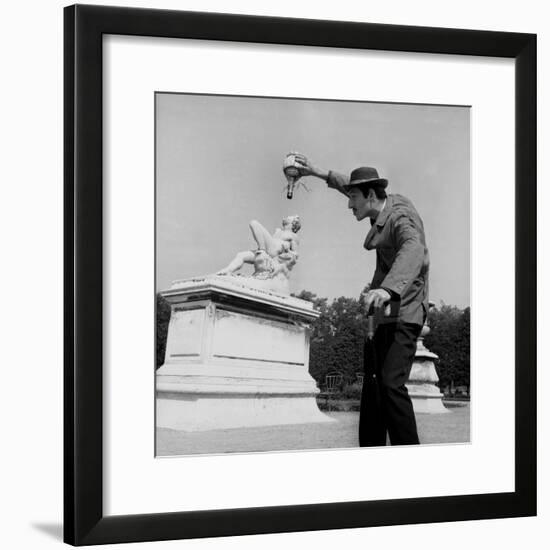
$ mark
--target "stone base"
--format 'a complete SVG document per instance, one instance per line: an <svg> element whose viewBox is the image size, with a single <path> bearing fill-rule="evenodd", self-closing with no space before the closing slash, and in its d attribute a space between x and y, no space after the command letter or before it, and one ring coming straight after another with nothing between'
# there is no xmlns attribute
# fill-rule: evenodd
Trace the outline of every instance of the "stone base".
<svg viewBox="0 0 550 550"><path fill-rule="evenodd" d="M272 397L258 394L232 396L217 394L186 394L161 392L157 398L157 427L191 432L220 429L312 423L334 422L335 420L320 412L314 399L309 396L299 397L291 395Z"/></svg>
<svg viewBox="0 0 550 550"><path fill-rule="evenodd" d="M441 398L432 398L434 397L427 398L411 396L412 401L415 414L421 413L430 414L436 414L447 413L451 412L443 405Z"/></svg>
<svg viewBox="0 0 550 550"><path fill-rule="evenodd" d="M417 385L413 384L408 386L408 391L412 401L415 413L441 414L450 412L444 405L442 399L443 396L437 387L429 384L423 384Z"/></svg>
<svg viewBox="0 0 550 550"><path fill-rule="evenodd" d="M243 427L295 424L333 421L318 409L316 399L319 389L308 371L309 359L309 325L318 315L310 302L244 287L218 277L179 282L162 295L171 303L172 311L168 332L165 364L156 372L157 427L181 430L196 431Z"/></svg>
<svg viewBox="0 0 550 550"><path fill-rule="evenodd" d="M451 412L443 406L442 398L443 396L439 389L436 385L439 380L435 366L435 362L439 357L425 348L423 344L423 339L419 339L417 343L417 349L407 385L408 391L413 403L415 413L420 413L437 414Z"/></svg>

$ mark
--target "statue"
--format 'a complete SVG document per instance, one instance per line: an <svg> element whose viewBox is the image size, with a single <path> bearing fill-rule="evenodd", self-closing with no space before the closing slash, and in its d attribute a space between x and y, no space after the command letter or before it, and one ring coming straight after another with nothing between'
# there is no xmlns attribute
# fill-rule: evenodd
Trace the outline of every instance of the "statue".
<svg viewBox="0 0 550 550"><path fill-rule="evenodd" d="M297 261L298 255L297 250L299 241L296 234L301 228L299 216L288 216L282 220L282 228L276 228L272 236L262 224L255 220L251 221L249 225L257 245L257 249L239 252L227 266L217 272L218 276L243 276L237 273L246 263L254 266L254 272L244 282L255 288L274 291L285 294L289 293L288 281L290 273Z"/></svg>
<svg viewBox="0 0 550 550"><path fill-rule="evenodd" d="M282 225L271 234L257 221L249 222L256 248L238 253L228 265L217 273L174 282L162 295L172 306L167 338L165 363L156 372L156 427L197 432L218 429L301 424L336 421L320 412L316 400L319 390L315 381L309 373L309 346L312 324L320 315L311 302L289 295L289 276L298 258L298 233L301 224L297 215L283 218ZM237 273L246 264L252 265L253 272ZM209 452L198 448L190 452Z"/></svg>

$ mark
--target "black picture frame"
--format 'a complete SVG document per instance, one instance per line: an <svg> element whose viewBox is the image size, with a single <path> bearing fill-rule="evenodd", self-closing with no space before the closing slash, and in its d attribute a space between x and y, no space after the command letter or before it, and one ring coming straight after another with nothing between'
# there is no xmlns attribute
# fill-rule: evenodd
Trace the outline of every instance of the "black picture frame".
<svg viewBox="0 0 550 550"><path fill-rule="evenodd" d="M269 533L526 516L536 515L536 106L536 35L513 33L205 13L79 5L64 9L64 295L65 301L64 342L64 542L80 545ZM103 316L102 119L102 35L111 34L398 51L511 58L515 60L516 269L515 320L515 491L504 493L267 507L224 510L114 516L103 516L102 349Z"/></svg>

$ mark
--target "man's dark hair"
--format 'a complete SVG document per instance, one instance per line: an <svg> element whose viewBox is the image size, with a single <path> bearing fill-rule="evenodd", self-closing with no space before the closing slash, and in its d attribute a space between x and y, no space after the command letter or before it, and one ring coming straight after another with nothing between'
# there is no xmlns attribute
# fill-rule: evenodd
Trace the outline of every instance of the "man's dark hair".
<svg viewBox="0 0 550 550"><path fill-rule="evenodd" d="M367 197L370 189L373 189L378 200L382 200L387 198L387 194L385 189L382 186L369 184L370 183L366 182L356 186L362 193L364 197Z"/></svg>

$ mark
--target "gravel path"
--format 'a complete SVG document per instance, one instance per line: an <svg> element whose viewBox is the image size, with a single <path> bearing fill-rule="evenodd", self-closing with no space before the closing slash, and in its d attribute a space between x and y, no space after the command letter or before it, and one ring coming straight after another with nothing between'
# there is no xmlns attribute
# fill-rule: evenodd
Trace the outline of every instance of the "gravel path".
<svg viewBox="0 0 550 550"><path fill-rule="evenodd" d="M358 412L330 412L326 414L338 421L331 423L299 424L263 427L212 430L201 432L189 432L158 428L157 433L157 456L169 456L178 455L269 451L357 447ZM470 407L468 403L459 406L448 407L448 414L417 414L417 423L421 444L470 442Z"/></svg>

